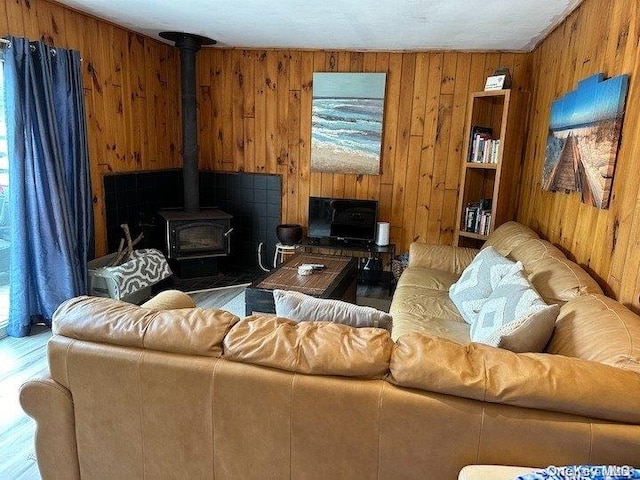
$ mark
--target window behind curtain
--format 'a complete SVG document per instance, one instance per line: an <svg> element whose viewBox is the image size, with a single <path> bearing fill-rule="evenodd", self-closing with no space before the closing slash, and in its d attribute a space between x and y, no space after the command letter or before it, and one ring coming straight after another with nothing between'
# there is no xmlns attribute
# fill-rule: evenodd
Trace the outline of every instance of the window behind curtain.
<svg viewBox="0 0 640 480"><path fill-rule="evenodd" d="M5 328L8 320L9 302L9 215L8 209L9 181L9 165L7 139L4 81L4 64L0 55L0 337L4 336Z"/></svg>

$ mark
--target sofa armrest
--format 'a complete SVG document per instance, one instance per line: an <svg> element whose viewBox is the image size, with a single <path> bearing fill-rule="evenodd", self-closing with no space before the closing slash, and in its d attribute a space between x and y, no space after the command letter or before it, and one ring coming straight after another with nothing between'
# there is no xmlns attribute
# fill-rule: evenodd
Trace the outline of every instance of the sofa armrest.
<svg viewBox="0 0 640 480"><path fill-rule="evenodd" d="M35 447L38 465L41 475L45 478L55 472L57 478L74 479L80 479L80 474L76 441L74 410L71 392L48 376L26 382L20 389L20 403L25 412L36 421Z"/></svg>
<svg viewBox="0 0 640 480"><path fill-rule="evenodd" d="M410 245L409 260L409 266L418 266L452 272L459 275L468 266L479 251L478 249L445 245L431 245L418 242L414 242Z"/></svg>
<svg viewBox="0 0 640 480"><path fill-rule="evenodd" d="M557 355L530 353L518 354L505 350L474 343L463 345L441 338L411 332L399 338L392 353L390 365L391 376L389 380L396 385L489 402L578 415L612 421L636 424L640 424L640 410L637 405L640 394L640 377L637 373L594 362Z"/></svg>

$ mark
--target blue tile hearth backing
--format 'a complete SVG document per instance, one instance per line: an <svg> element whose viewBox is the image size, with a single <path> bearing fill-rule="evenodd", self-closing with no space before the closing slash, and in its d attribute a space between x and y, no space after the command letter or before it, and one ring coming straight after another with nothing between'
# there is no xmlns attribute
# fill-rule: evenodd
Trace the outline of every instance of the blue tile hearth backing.
<svg viewBox="0 0 640 480"><path fill-rule="evenodd" d="M219 208L233 215L232 228L231 257L225 261L234 265L257 266L257 246L263 241L263 262L267 267L271 265L277 239L275 231L281 217L281 177L277 175L246 173L200 172L200 208ZM183 207L183 189L182 170L159 171L108 175L104 177L107 241L110 252L116 251L123 235L120 224L127 223L134 238L140 233L144 233L144 240L137 246L164 250L164 226L156 214L161 209L179 209Z"/></svg>

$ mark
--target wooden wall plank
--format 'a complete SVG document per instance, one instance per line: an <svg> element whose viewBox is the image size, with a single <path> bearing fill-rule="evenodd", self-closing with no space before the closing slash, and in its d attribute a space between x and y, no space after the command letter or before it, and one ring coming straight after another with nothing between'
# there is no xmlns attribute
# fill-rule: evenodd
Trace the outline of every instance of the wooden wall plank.
<svg viewBox="0 0 640 480"><path fill-rule="evenodd" d="M308 220L308 198L310 195L310 163L311 149L310 151L311 133L312 81L314 69L314 59L313 55L307 54L301 54L301 80L300 103L300 146L298 172L298 196L297 201L300 223L307 226Z"/></svg>
<svg viewBox="0 0 640 480"><path fill-rule="evenodd" d="M33 40L42 38L39 31L38 26L36 8L36 3L26 0L18 0L22 8L23 16L22 14L23 20L24 29L22 36Z"/></svg>
<svg viewBox="0 0 640 480"><path fill-rule="evenodd" d="M3 2L6 10L6 16L1 20L2 24L2 31L3 35L25 36L26 32L23 19L23 6L21 0L16 0L14 1Z"/></svg>
<svg viewBox="0 0 640 480"><path fill-rule="evenodd" d="M383 151L381 161L382 175L381 184L393 184L394 172L396 161L398 122L399 105L402 67L402 55L397 53L392 54L378 54L377 63L379 69L385 68L383 64L387 63L387 79L385 101L385 122L383 132Z"/></svg>
<svg viewBox="0 0 640 480"><path fill-rule="evenodd" d="M308 125L309 131L309 142L311 142L311 135L312 93L313 73L318 72L324 72L326 68L325 63L325 56L324 52L313 52L309 54L312 58L311 60L312 70L307 72L311 88L307 97L309 104L309 121ZM322 196L322 173L320 172L311 171L309 175L309 183L310 181L309 192L310 196Z"/></svg>
<svg viewBox="0 0 640 480"><path fill-rule="evenodd" d="M210 137L214 131L212 120L213 116L212 108L211 67L210 61L212 56L206 55L200 58L196 65L196 87L198 91L197 109L198 135L198 149L199 167L204 170L213 170L213 142ZM148 77L147 96L157 94L154 90L156 81L149 77L150 68L147 72ZM250 160L247 155L247 164Z"/></svg>
<svg viewBox="0 0 640 480"><path fill-rule="evenodd" d="M255 143L255 172L266 172L267 142L265 133L266 125L266 92L267 88L266 83L266 60L267 56L266 51L256 51L255 78L254 86L255 94ZM220 83L216 83L216 87L219 88ZM224 95L223 90L219 94Z"/></svg>
<svg viewBox="0 0 640 480"><path fill-rule="evenodd" d="M224 50L222 57L221 79L223 84L222 89L223 93L220 111L222 123L221 131L222 133L222 163L226 169L232 169L234 164L233 155L234 157L234 143L235 139L234 134L234 90L235 86L234 67L234 50Z"/></svg>
<svg viewBox="0 0 640 480"><path fill-rule="evenodd" d="M36 9L37 24L40 38L49 44L54 46L67 44L64 8L61 5L45 2L35 4Z"/></svg>
<svg viewBox="0 0 640 480"><path fill-rule="evenodd" d="M381 197L380 196L381 175L372 175L370 176L363 176L368 182L366 193L361 197L376 200ZM369 52L364 55L362 69L361 71L367 73L379 73L377 69L377 57L373 52ZM381 145L381 153L383 149Z"/></svg>
<svg viewBox="0 0 640 480"><path fill-rule="evenodd" d="M428 53L416 53L413 99L412 103L411 136L422 136L424 132L425 118L425 100L427 93L427 83L429 68L429 58Z"/></svg>
<svg viewBox="0 0 640 480"><path fill-rule="evenodd" d="M419 165L419 158L410 158L409 140L410 136L414 78L415 74L415 54L402 54L400 90L398 100L396 150L394 159L393 194L392 198L390 223L392 228L396 227L397 231L402 231L405 205L407 199L405 193L409 164Z"/></svg>
<svg viewBox="0 0 640 480"><path fill-rule="evenodd" d="M289 79L289 51L284 51L278 53L277 60L277 119L276 162L276 172L283 178L282 188L283 194L283 198L287 198L286 196L289 189L288 181L292 178L288 175L289 171L289 131L290 122L289 105L291 100L290 96ZM282 218L289 218L289 202L283 200L281 212ZM291 215L294 219L297 215L297 208L295 208ZM296 121L295 114L291 114L292 120ZM292 126L295 128L295 122Z"/></svg>
<svg viewBox="0 0 640 480"><path fill-rule="evenodd" d="M439 53L431 53L429 57L429 67L425 103L425 122L422 140L419 171L418 195L416 201L416 211L413 238L416 241L426 242L428 221L431 213L431 198L433 182L433 173L435 146L437 131L437 115L440 90L443 55ZM482 64L484 65L484 58Z"/></svg>
<svg viewBox="0 0 640 480"><path fill-rule="evenodd" d="M243 50L242 55L243 82L242 80L243 90L241 93L243 96L243 141L244 157L241 162L244 172L255 172L255 112L256 108L255 103L255 65L253 52L249 50Z"/></svg>
<svg viewBox="0 0 640 480"><path fill-rule="evenodd" d="M126 98L130 105L125 111L128 128L128 150L126 154L133 170L145 170L149 168L147 164L149 139L147 126L146 103L146 70L145 39L142 35L131 32L127 32L128 47L126 53L127 64L135 64L144 67L127 75L125 79L126 91Z"/></svg>
<svg viewBox="0 0 640 480"><path fill-rule="evenodd" d="M301 206L298 201L298 170L300 162L301 141L300 132L301 128L300 115L301 90L291 89L289 92L289 111L287 131L288 135L288 157L285 176L285 200L282 204L287 204L288 208L288 216L282 218L290 218L292 223L301 223L304 216L300 210Z"/></svg>
<svg viewBox="0 0 640 480"><path fill-rule="evenodd" d="M451 119L453 104L453 94L440 95L439 101L437 121L437 126L434 149L434 161L433 178L431 200L431 207L427 229L426 242L434 244L439 244L442 224L445 190L446 190L446 174L449 137L451 130ZM448 57L456 54L445 54L445 65Z"/></svg>
<svg viewBox="0 0 640 480"><path fill-rule="evenodd" d="M245 73L244 70L244 57L242 51L237 50L233 52L231 61L233 66L232 103L232 151L233 169L237 171L245 171L245 159L244 142L245 138L244 125L245 112L244 101L245 97L244 92Z"/></svg>

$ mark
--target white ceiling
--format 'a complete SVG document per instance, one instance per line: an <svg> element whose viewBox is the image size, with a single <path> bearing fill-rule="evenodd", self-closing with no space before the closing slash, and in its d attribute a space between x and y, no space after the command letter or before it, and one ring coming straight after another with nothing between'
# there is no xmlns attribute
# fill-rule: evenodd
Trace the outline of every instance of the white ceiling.
<svg viewBox="0 0 640 480"><path fill-rule="evenodd" d="M579 4L581 0L326 0L137 0L56 0L61 3L130 29L159 39L158 32L170 30L196 34L213 38L221 47L236 47L372 50L496 50L529 51L555 26Z"/></svg>

